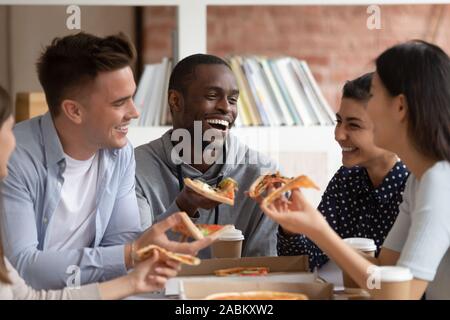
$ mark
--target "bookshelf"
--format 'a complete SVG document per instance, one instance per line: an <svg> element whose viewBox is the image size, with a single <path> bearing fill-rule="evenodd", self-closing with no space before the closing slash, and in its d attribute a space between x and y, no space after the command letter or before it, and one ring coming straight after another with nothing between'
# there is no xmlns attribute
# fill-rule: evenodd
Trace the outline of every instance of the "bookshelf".
<svg viewBox="0 0 450 320"><path fill-rule="evenodd" d="M319 127L252 127L234 128L233 132L242 140L257 150L266 154L278 156L281 164L289 175L301 173L309 174L319 185L323 189L331 176L339 166L341 156L340 149L335 141L332 126ZM178 36L176 44L179 59L194 53L205 53L207 49L207 6L271 6L294 5L369 5L374 4L373 0L222 0L0 0L0 5L68 5L75 4L83 6L99 5L110 6L177 6L177 22ZM170 127L130 127L129 138L132 143L137 146L160 137ZM412 4L442 4L450 2L443 0L421 0L417 1L405 0L377 0L376 5ZM318 196L313 197L314 202L318 202Z"/></svg>

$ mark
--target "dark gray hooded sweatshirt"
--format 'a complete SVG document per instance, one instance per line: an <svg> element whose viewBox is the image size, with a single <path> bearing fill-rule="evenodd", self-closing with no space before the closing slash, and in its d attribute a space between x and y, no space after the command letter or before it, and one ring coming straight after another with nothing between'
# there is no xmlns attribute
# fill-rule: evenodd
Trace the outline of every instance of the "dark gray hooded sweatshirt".
<svg viewBox="0 0 450 320"><path fill-rule="evenodd" d="M221 178L230 177L237 181L239 185L234 206L219 204L218 224L234 224L238 230L242 230L245 238L243 245L242 256L276 256L277 230L277 225L262 213L257 203L244 194L256 178L262 174L275 172L279 166L267 157L251 149L239 141L236 136L229 133L226 144L226 160L224 164L214 163L204 174L185 162L180 164L182 178L201 179L215 187ZM136 167L136 190L143 229L163 219L177 211L181 211L176 204L175 200L180 191L179 177L177 167L171 156L173 145L170 138L172 130L169 130L160 138L135 149ZM207 210L199 209L199 216L193 218L194 223L202 223L213 224L215 217L215 209ZM198 254L200 258L210 258L210 251L207 247ZM176 240L180 237L169 233L169 238Z"/></svg>

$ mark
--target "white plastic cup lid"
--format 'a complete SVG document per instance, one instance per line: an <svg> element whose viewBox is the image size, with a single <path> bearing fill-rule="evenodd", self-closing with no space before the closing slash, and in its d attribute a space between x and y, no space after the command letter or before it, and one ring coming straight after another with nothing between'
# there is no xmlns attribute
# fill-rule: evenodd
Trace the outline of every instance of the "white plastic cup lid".
<svg viewBox="0 0 450 320"><path fill-rule="evenodd" d="M218 240L223 241L233 241L244 240L244 235L243 237L242 231L237 229L233 226L233 228L231 228L226 231L219 236Z"/></svg>
<svg viewBox="0 0 450 320"><path fill-rule="evenodd" d="M372 251L376 251L377 248L373 239L354 237L356 238L348 238L344 239L345 242L353 248L362 251L368 251L368 252Z"/></svg>
<svg viewBox="0 0 450 320"><path fill-rule="evenodd" d="M413 279L413 275L410 270L411 269L403 267L395 266L380 266L376 269L379 274L381 282L396 282L409 281Z"/></svg>

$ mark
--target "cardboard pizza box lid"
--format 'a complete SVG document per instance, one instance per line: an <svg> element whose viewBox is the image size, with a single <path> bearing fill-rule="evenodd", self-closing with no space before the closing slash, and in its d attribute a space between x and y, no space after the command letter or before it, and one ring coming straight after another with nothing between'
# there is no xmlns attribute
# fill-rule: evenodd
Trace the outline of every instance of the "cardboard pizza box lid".
<svg viewBox="0 0 450 320"><path fill-rule="evenodd" d="M310 300L329 300L333 298L333 285L329 283L298 283L276 282L249 282L233 281L218 280L209 282L197 281L181 281L180 294L181 299L195 299L193 300L203 299L209 295L217 293L234 292L257 291L265 290L286 292L301 293L306 294Z"/></svg>
<svg viewBox="0 0 450 320"><path fill-rule="evenodd" d="M189 266L183 265L177 277L169 279L166 284L165 293L168 296L180 296L181 281L193 281L209 283L216 280L221 279L225 281L235 281L238 279L242 282L280 282L303 283L310 283L317 280L317 274L309 271L308 256L281 256L279 257L255 257L233 258L209 259L202 260L201 264L197 266ZM269 274L262 276L239 276L217 277L214 272L219 269L231 268L233 267L268 267L270 271Z"/></svg>
<svg viewBox="0 0 450 320"><path fill-rule="evenodd" d="M190 276L214 275L214 270L237 267L267 267L270 269L270 273L287 272L309 272L308 256L269 256L265 257L254 257L232 258L208 259L202 260L201 264L197 266L193 266L183 265L181 270L178 275L181 277Z"/></svg>

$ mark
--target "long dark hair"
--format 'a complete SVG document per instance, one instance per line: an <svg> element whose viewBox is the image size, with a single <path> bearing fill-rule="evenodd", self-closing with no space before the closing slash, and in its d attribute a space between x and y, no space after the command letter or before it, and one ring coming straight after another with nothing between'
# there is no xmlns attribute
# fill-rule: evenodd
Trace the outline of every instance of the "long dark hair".
<svg viewBox="0 0 450 320"><path fill-rule="evenodd" d="M7 92L0 86L0 130L7 119L12 115L13 111ZM0 282L7 283L11 283L11 282L8 276L8 272L6 268L4 256L3 251L2 239L1 228L0 224ZM1 179L0 181L0 215L3 215L3 204L1 192Z"/></svg>
<svg viewBox="0 0 450 320"><path fill-rule="evenodd" d="M406 98L408 109L408 133L415 148L420 152L436 160L445 160L450 161L450 60L448 55L438 46L419 40L414 40L388 48L376 60L377 72L382 82L391 96L396 96L403 94Z"/></svg>

